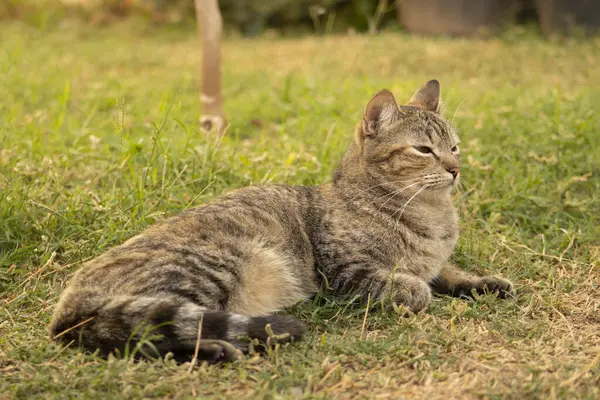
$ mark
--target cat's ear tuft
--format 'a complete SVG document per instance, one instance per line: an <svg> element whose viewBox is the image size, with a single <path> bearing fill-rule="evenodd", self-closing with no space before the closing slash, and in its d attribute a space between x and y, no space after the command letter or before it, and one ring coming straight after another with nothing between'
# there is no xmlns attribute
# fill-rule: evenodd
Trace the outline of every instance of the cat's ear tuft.
<svg viewBox="0 0 600 400"><path fill-rule="evenodd" d="M431 80L423 85L412 97L409 101L408 105L419 107L427 111L435 112L440 114L441 106L441 101L440 96L441 90L439 81L435 80Z"/></svg>
<svg viewBox="0 0 600 400"><path fill-rule="evenodd" d="M384 89L377 93L369 102L364 113L362 123L362 131L365 136L370 137L376 136L381 129L390 125L394 122L399 119L400 111L397 103L392 93L388 90Z"/></svg>

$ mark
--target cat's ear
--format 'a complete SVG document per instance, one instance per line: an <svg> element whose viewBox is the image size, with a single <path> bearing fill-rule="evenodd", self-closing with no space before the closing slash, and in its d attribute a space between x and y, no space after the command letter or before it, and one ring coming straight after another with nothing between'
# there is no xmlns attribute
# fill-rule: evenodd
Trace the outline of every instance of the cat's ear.
<svg viewBox="0 0 600 400"><path fill-rule="evenodd" d="M440 91L441 93L439 81L435 80L431 80L423 85L412 97L409 101L408 105L419 107L427 111L435 112L440 113L441 106Z"/></svg>
<svg viewBox="0 0 600 400"><path fill-rule="evenodd" d="M397 103L392 93L388 90L383 89L379 92L371 99L366 108L362 121L362 132L367 137L373 137L377 135L379 131L399 119L400 111Z"/></svg>

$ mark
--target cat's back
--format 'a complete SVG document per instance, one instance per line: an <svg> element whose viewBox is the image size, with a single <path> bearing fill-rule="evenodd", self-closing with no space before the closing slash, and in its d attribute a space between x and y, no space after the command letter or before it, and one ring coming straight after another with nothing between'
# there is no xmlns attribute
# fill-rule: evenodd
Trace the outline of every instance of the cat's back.
<svg viewBox="0 0 600 400"><path fill-rule="evenodd" d="M322 204L322 199L316 187L304 186L278 185L255 185L234 190L206 204L187 210L152 227L147 232L148 236L161 236L165 234L177 236L188 236L193 232L197 232L201 237L218 236L251 237L275 237L285 233L296 232L300 229L316 215L321 212Z"/></svg>
<svg viewBox="0 0 600 400"><path fill-rule="evenodd" d="M165 271L165 265L175 264L192 271L196 265L210 266L212 273L219 274L220 281L234 281L238 270L257 254L268 257L272 254L284 254L298 265L309 266L314 263L311 237L318 224L322 199L315 187L281 185L247 186L235 190L201 206L189 209L155 224L131 239L88 262L80 269L74 278L78 285L102 287L109 291L119 292L139 289L139 280L156 280L156 273ZM171 276L174 282L179 280L175 273Z"/></svg>

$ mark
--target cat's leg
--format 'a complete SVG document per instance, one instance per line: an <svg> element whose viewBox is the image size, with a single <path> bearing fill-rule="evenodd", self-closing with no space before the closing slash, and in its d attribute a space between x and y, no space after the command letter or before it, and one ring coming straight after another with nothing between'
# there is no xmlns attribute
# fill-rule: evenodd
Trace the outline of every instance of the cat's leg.
<svg viewBox="0 0 600 400"><path fill-rule="evenodd" d="M365 300L376 301L387 298L399 305L403 305L413 312L418 312L426 308L431 300L431 289L425 281L411 274L392 272L387 268L354 264L346 265L333 276L330 282L330 286L337 295L359 295Z"/></svg>
<svg viewBox="0 0 600 400"><path fill-rule="evenodd" d="M497 293L499 298L506 298L513 290L513 284L508 280L495 276L486 276L482 277L470 274L457 268L457 267L447 263L442 269L439 275L429 283L434 292L448 295L456 297L472 297L474 291L479 294L483 294L487 292Z"/></svg>

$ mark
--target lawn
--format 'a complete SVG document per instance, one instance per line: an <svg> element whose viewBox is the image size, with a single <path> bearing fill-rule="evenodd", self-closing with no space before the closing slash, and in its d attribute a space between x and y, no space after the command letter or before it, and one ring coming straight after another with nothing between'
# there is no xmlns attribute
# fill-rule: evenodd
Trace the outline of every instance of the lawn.
<svg viewBox="0 0 600 400"><path fill-rule="evenodd" d="M0 398L70 397L89 398L193 397L242 398L600 398L600 90L600 39L541 39L535 32L513 29L496 39L419 38L394 31L375 36L228 39L223 47L225 106L231 126L222 141L199 130L199 46L193 29L176 31L125 24L101 29L74 25L47 32L3 21L0 37ZM461 236L454 260L467 270L504 275L517 284L517 297L503 301L489 294L470 301L438 297L427 312L407 317L337 302L325 293L310 304L299 305L289 310L311 327L305 339L229 365L192 368L171 361L139 362L113 358L107 360L50 342L45 329L63 286L80 263L125 240L166 215L203 203L233 188L260 183L318 184L329 180L372 93L389 87L399 100L407 100L416 88L430 78L440 79L447 117L454 121L462 141L464 186L454 197L461 214Z"/></svg>

